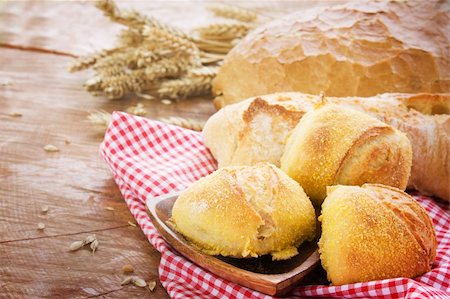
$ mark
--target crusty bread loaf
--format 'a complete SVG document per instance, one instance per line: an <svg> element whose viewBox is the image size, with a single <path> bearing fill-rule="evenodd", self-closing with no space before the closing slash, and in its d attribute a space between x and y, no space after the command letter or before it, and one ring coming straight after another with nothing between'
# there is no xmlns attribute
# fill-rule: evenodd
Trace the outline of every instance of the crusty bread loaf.
<svg viewBox="0 0 450 299"><path fill-rule="evenodd" d="M366 183L377 183L392 186L405 190L410 175L412 155L411 144L405 134L382 122L362 112L333 104L322 104L304 115L290 135L281 158L281 169L298 182L315 205L320 206L326 196L326 187L339 184L346 185L362 185Z"/></svg>
<svg viewBox="0 0 450 299"><path fill-rule="evenodd" d="M262 164L254 166L246 166L222 168L196 182L180 194L174 205L172 212L172 220L176 229L200 249L208 254L238 257L256 257L270 253L275 261L289 258L297 254L297 248L302 242L313 239L315 235L316 223L314 208L300 185L275 166L268 164Z"/></svg>
<svg viewBox="0 0 450 299"><path fill-rule="evenodd" d="M334 186L328 188L328 195L322 206L322 213L319 219L322 224L322 234L319 244L319 250L322 266L327 272L328 279L335 285L398 277L415 277L431 270L431 265L435 257L437 242L433 225L425 210L410 196L398 189L382 185L372 184L366 184L361 187L353 186Z"/></svg>
<svg viewBox="0 0 450 299"><path fill-rule="evenodd" d="M327 96L372 96L380 93L395 92L411 93L426 92L450 92L450 42L449 1L354 1L343 5L329 6L300 11L280 19L262 25L251 33L228 54L213 84L213 91L216 95L215 104L218 108L256 95L287 91L297 91L313 94L318 94L323 91Z"/></svg>
<svg viewBox="0 0 450 299"><path fill-rule="evenodd" d="M286 138L291 130L297 125L303 114L312 109L320 101L320 97L301 93L279 93L249 99L221 109L208 120L203 131L205 143L219 163L219 167L231 165L253 165L260 162L269 162L280 167L280 159L284 150ZM435 95L425 94L414 95L402 94L383 94L378 96L366 98L356 97L342 98L326 97L328 102L341 105L367 113L405 133L411 141L413 153L411 176L407 186L418 190L425 194L433 195L450 200L450 118L449 114L437 115L427 115L419 112L427 113L431 112L450 113L450 94Z"/></svg>

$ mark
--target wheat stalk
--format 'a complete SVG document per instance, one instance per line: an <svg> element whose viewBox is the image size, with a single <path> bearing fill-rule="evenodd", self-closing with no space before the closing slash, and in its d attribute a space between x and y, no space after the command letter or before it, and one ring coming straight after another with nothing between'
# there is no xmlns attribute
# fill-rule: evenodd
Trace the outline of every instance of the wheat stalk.
<svg viewBox="0 0 450 299"><path fill-rule="evenodd" d="M178 117L169 117L167 118L160 118L160 121L169 124L178 126L183 128L188 129L195 131L202 131L204 126L204 122L188 118Z"/></svg>
<svg viewBox="0 0 450 299"><path fill-rule="evenodd" d="M258 18L257 14L249 10L234 6L227 5L221 4L216 4L206 7L217 16L223 17L226 18L233 19L245 22L256 22Z"/></svg>
<svg viewBox="0 0 450 299"><path fill-rule="evenodd" d="M169 98L173 99L184 98L195 95L201 95L210 93L211 89L211 85L212 79L211 77L197 76L199 77L183 77L179 79L165 81L161 83L160 87L157 91L161 98Z"/></svg>
<svg viewBox="0 0 450 299"><path fill-rule="evenodd" d="M247 35L250 30L254 29L254 25L245 23L216 23L205 26L196 29L196 31L202 39L223 40L232 40L237 38L241 38Z"/></svg>

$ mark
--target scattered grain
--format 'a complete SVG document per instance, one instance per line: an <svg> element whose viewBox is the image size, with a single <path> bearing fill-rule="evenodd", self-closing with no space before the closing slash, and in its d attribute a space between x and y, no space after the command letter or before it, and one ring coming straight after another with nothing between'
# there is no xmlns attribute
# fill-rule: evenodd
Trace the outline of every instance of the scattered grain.
<svg viewBox="0 0 450 299"><path fill-rule="evenodd" d="M96 241L96 236L94 233L93 235L89 235L84 239L83 244L84 245L85 245L92 243L95 239Z"/></svg>
<svg viewBox="0 0 450 299"><path fill-rule="evenodd" d="M41 206L41 212L42 214L46 214L47 213L49 209L48 205L45 205Z"/></svg>
<svg viewBox="0 0 450 299"><path fill-rule="evenodd" d="M156 285L156 281L149 281L148 283L148 287L151 292L153 292L155 289Z"/></svg>
<svg viewBox="0 0 450 299"><path fill-rule="evenodd" d="M44 230L45 228L45 224L41 222L40 223L39 222L37 226L38 230Z"/></svg>
<svg viewBox="0 0 450 299"><path fill-rule="evenodd" d="M148 94L138 93L140 92L135 92L136 95L141 98L148 100L153 100L156 98L153 96Z"/></svg>
<svg viewBox="0 0 450 299"><path fill-rule="evenodd" d="M132 282L133 278L132 276L130 276L126 277L126 278L122 280L121 285L126 285Z"/></svg>
<svg viewBox="0 0 450 299"><path fill-rule="evenodd" d="M48 152L58 152L59 150L59 148L51 144L48 144L44 146L44 150Z"/></svg>
<svg viewBox="0 0 450 299"><path fill-rule="evenodd" d="M93 256L98 247L99 243L100 242L96 239L92 241L90 245L91 251L92 249L92 251Z"/></svg>
<svg viewBox="0 0 450 299"><path fill-rule="evenodd" d="M134 223L130 221L128 221L128 224L133 227L137 227L138 226Z"/></svg>
<svg viewBox="0 0 450 299"><path fill-rule="evenodd" d="M10 112L9 115L13 117L22 117L22 113L14 111L12 112Z"/></svg>
<svg viewBox="0 0 450 299"><path fill-rule="evenodd" d="M163 99L162 98L161 103L165 105L169 105L172 104L172 101L168 99Z"/></svg>
<svg viewBox="0 0 450 299"><path fill-rule="evenodd" d="M108 206L104 208L107 210L112 211L116 210L112 207Z"/></svg>
<svg viewBox="0 0 450 299"><path fill-rule="evenodd" d="M141 278L137 277L133 277L132 282L135 285L139 287L146 287L147 285L147 283Z"/></svg>
<svg viewBox="0 0 450 299"><path fill-rule="evenodd" d="M70 251L74 251L78 250L82 247L84 246L84 242L82 241L76 241L72 243L71 242L70 248L69 246Z"/></svg>

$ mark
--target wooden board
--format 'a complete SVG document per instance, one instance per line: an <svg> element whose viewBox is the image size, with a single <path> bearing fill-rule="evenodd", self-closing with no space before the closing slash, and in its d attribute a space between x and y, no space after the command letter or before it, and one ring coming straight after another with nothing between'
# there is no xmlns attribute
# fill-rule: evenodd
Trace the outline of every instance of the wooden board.
<svg viewBox="0 0 450 299"><path fill-rule="evenodd" d="M159 254L150 244L139 228L130 227L127 222L133 219L109 171L97 152L102 138L86 119L87 112L102 109L107 111L122 110L141 101L147 109L149 118L180 116L205 120L215 111L209 98L197 98L166 105L131 97L121 101L110 101L104 98L93 97L81 87L90 76L90 72L68 73L67 68L73 57L111 46L120 27L110 22L88 1L0 1L0 297L15 298L81 298L94 297L117 298L168 298L159 282L154 293L131 285L119 286L123 275L120 270L123 265L130 263L136 268L136 274L147 280L158 280ZM201 23L215 21L202 5L209 2L187 1L118 1L120 6L136 8L186 30ZM257 10L268 16L275 16L294 9L314 5L319 1L307 2L247 1L238 4ZM69 244L84 237L90 233L96 233L100 242L99 249L94 256L88 251L68 252ZM58 153L46 153L42 147L51 143L61 149ZM41 213L41 205L49 205L49 211L45 215ZM44 231L37 231L39 221L47 225ZM10 112L19 112L23 117L11 117ZM328 5L331 1L321 1L319 5ZM70 139L70 144L65 144L64 139Z"/></svg>
<svg viewBox="0 0 450 299"><path fill-rule="evenodd" d="M269 295L278 296L284 295L295 286L312 270L320 263L317 245L317 240L313 242L306 242L301 245L298 250L299 254L292 258L284 261L272 261L271 256L265 256L258 258L239 259L219 256L213 256L205 254L196 248L180 234L171 228L169 221L172 216L172 208L179 194L169 194L162 196L149 198L146 203L151 220L162 236L167 241L180 253L203 268L227 280L258 291Z"/></svg>

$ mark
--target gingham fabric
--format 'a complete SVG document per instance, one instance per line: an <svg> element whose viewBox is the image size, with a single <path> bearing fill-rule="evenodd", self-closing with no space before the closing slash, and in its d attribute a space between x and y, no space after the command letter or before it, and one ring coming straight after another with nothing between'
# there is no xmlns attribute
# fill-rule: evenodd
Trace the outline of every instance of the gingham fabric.
<svg viewBox="0 0 450 299"><path fill-rule="evenodd" d="M213 157L203 144L201 134L196 132L130 115L115 112L100 149L102 155L112 171L115 179L131 212L150 242L162 254L159 269L160 281L172 298L271 298L271 297L225 280L190 262L171 248L159 234L152 224L146 212L145 201L151 197L185 189L191 183L215 170L217 166ZM446 203L416 194L414 196L432 218L438 238L437 257L430 272L414 279L400 278L337 286L326 285L325 272L319 267L309 275L302 285L295 288L287 297L292 298L319 297L355 298L450 298L450 217Z"/></svg>

